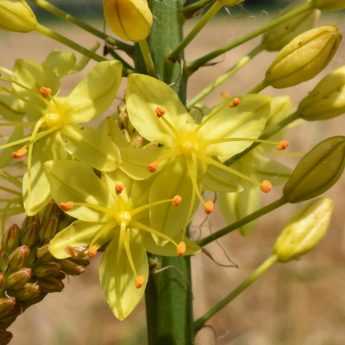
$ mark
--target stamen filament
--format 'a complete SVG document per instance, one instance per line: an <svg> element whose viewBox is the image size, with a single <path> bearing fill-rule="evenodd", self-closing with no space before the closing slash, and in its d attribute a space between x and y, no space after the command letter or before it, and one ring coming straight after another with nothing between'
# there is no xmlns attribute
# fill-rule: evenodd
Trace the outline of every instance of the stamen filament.
<svg viewBox="0 0 345 345"><path fill-rule="evenodd" d="M206 157L204 158L206 162L207 163L214 166L224 171L239 177L251 183L256 186L258 185L256 181L253 180L245 175L234 169L219 162L214 159L209 157Z"/></svg>
<svg viewBox="0 0 345 345"><path fill-rule="evenodd" d="M165 199L167 200L162 200L150 203L143 206L137 208L130 212L132 217L133 217L153 207L159 206L163 204L170 203L174 202L173 201L173 199Z"/></svg>
<svg viewBox="0 0 345 345"><path fill-rule="evenodd" d="M128 230L127 228L124 233L124 245L125 251L127 255L128 261L133 272L136 277L138 276L136 268L134 262L130 247L130 242Z"/></svg>
<svg viewBox="0 0 345 345"><path fill-rule="evenodd" d="M206 142L210 145L215 144L225 143L234 141L235 142L243 141L247 141L259 143L262 143L276 146L277 145L280 143L278 142L268 140L264 140L255 138L240 138L234 137L236 138L225 138L219 139L209 140Z"/></svg>

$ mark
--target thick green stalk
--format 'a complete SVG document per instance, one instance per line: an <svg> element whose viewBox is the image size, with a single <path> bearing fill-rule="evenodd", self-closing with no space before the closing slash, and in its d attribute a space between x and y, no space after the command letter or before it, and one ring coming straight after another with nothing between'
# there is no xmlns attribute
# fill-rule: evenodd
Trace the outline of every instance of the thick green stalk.
<svg viewBox="0 0 345 345"><path fill-rule="evenodd" d="M156 258L165 270L159 273L151 272L146 294L147 325L149 345L193 345L193 319L190 262L190 258L166 257ZM150 39L150 43L156 70L160 78L172 86L179 94L182 100L185 101L186 80L182 68L179 63L173 63L166 60L167 56L172 49L177 46L182 39L182 27L183 23L182 12L184 0L151 0L151 8L156 19Z"/></svg>
<svg viewBox="0 0 345 345"><path fill-rule="evenodd" d="M231 302L249 287L261 276L270 268L277 262L277 258L274 254L267 259L252 273L238 286L233 290L225 297L220 301L213 306L208 312L197 320L194 325L195 332L199 331L205 324L205 323Z"/></svg>

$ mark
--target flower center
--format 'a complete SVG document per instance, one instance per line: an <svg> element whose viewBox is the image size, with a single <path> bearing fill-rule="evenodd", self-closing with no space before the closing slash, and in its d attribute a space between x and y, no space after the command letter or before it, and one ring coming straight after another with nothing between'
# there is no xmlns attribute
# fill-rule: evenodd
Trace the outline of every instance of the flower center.
<svg viewBox="0 0 345 345"><path fill-rule="evenodd" d="M198 153L200 153L204 150L206 145L204 145L201 139L197 133L193 131L194 132L185 132L178 135L176 139L176 149L178 153L179 154L187 156L194 154L198 155Z"/></svg>
<svg viewBox="0 0 345 345"><path fill-rule="evenodd" d="M128 211L122 211L115 215L116 220L119 224L123 224L127 226L129 225L132 219L132 216L130 212Z"/></svg>
<svg viewBox="0 0 345 345"><path fill-rule="evenodd" d="M51 128L62 127L67 124L69 119L67 106L60 101L56 99L52 99L49 103L46 113L43 118L44 124L47 128Z"/></svg>

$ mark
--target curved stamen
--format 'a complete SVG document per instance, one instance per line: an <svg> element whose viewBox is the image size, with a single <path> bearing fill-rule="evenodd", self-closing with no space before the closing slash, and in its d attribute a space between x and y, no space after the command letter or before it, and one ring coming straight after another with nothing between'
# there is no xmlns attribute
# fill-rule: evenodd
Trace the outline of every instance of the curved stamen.
<svg viewBox="0 0 345 345"><path fill-rule="evenodd" d="M277 142L278 141L263 140L255 138L239 138L235 137L233 138L225 138L219 139L207 140L207 144L211 145L214 144L218 144L230 142L235 142L248 141L258 143L262 143L277 146L281 143L281 141Z"/></svg>
<svg viewBox="0 0 345 345"><path fill-rule="evenodd" d="M153 207L159 206L165 204L170 203L174 205L175 197L177 196L174 196L174 197L170 199L162 200L150 203L137 208L131 211L130 212L131 216L135 216ZM177 205L175 206L179 206L180 203Z"/></svg>

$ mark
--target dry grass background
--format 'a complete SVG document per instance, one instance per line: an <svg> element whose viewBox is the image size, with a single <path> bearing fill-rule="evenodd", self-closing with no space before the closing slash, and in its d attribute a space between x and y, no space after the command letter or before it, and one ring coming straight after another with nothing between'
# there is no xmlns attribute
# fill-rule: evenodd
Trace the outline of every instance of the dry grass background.
<svg viewBox="0 0 345 345"><path fill-rule="evenodd" d="M297 262L276 266L253 287L230 305L211 322L212 327L202 331L197 340L197 344L208 345L345 345L345 266L344 210L345 204L345 182L343 178L329 194L336 200L336 211L329 236L321 244L317 250ZM46 300L24 313L10 329L16 334L12 345L145 345L145 316L143 304L125 323L116 321L104 302L102 292L98 285L96 261L85 275L79 278L69 280L63 293L49 296ZM194 259L194 298L196 315L200 315L237 284L269 254L276 235L294 210L302 206L286 207L262 219L253 234L245 238L235 233L221 241L231 258L240 267L236 268L221 268L202 255ZM188 58L195 57L258 25L264 20L269 20L266 13L254 14L247 12L243 18L228 17L212 24L196 41L191 48ZM41 61L50 49L59 47L56 43L33 34L21 35L0 33L0 65L11 67L15 58L27 58ZM331 135L344 134L344 120L340 118L325 123L303 124L288 134L293 151L304 151L310 148L320 139ZM263 54L212 96L208 99L210 103L218 101L220 90L226 90L234 94L241 94L260 81L274 54ZM251 48L253 42L232 52L219 61L217 66L203 70L191 80L190 95L194 94ZM289 94L296 103L315 84L314 80L294 88L281 91L266 89L266 94ZM89 36L65 26L58 28L87 46L91 46L93 42ZM327 71L344 63L344 44ZM325 17L322 22L336 24L344 29L344 15L336 17ZM219 247L212 245L210 249L214 256L223 263L228 262ZM215 215L209 221L209 227L213 230L222 225L221 216ZM67 79L66 88L71 87L75 81L75 77ZM272 197L265 197L265 202L269 202ZM198 218L196 226L201 222ZM292 164L296 161L289 159Z"/></svg>

